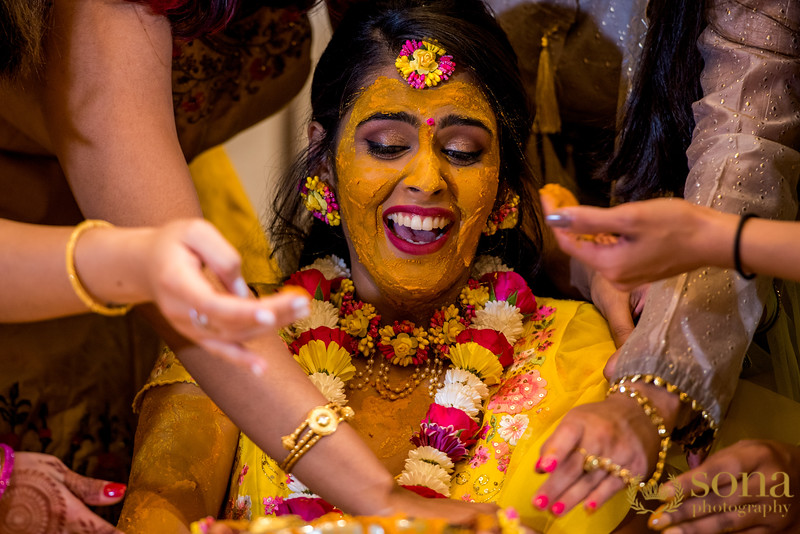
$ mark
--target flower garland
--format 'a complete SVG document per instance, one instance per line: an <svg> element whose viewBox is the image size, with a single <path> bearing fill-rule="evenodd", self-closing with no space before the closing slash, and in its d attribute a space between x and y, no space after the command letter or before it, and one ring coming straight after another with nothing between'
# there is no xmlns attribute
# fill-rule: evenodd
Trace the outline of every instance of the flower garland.
<svg viewBox="0 0 800 534"><path fill-rule="evenodd" d="M410 451L402 473L396 477L400 485L423 496L447 498L455 463L464 458L477 439L482 405L489 393L489 386L499 383L503 370L513 363L513 345L522 334L524 319L538 312L536 300L523 278L492 257L480 257L475 263L471 277L460 293L459 303L436 310L427 329L405 320L380 327L381 317L370 304L356 300L349 270L343 261L335 256L328 256L292 275L285 284L303 287L313 297L310 316L281 331L296 360L327 399L341 405L346 404L345 383L358 375L351 358L360 355L368 358L366 380L348 386L362 388L368 383L375 356L380 355L386 361L399 366L428 365L420 378L431 374L429 390L434 399L411 441L417 447ZM385 378L380 371L374 382L377 390L391 400L411 393L419 380L411 387L392 388L381 381ZM437 372L448 359L451 365L439 383Z"/></svg>

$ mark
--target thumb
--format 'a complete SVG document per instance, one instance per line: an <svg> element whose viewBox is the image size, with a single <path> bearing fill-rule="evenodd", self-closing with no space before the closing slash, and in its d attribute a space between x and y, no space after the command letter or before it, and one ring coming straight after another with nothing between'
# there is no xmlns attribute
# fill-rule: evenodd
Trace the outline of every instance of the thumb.
<svg viewBox="0 0 800 534"><path fill-rule="evenodd" d="M71 471L64 472L64 483L67 487L75 496L88 505L109 505L117 503L124 497L126 489L126 485L124 484L86 477Z"/></svg>
<svg viewBox="0 0 800 534"><path fill-rule="evenodd" d="M618 349L610 356L604 368L603 373L606 378L610 383L613 376L615 376L616 365L620 354Z"/></svg>

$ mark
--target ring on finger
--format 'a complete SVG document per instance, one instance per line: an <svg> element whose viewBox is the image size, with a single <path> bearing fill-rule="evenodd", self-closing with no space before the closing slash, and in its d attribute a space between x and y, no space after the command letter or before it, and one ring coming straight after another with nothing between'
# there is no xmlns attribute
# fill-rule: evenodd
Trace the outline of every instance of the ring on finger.
<svg viewBox="0 0 800 534"><path fill-rule="evenodd" d="M201 330L209 330L209 320L208 316L204 313L198 312L196 308L191 308L189 311L190 320L195 327Z"/></svg>

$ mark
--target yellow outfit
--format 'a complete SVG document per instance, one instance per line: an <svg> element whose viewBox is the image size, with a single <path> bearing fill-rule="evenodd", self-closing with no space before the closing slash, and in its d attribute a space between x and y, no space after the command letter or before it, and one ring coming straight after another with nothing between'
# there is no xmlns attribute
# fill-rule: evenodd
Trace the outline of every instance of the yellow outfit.
<svg viewBox="0 0 800 534"><path fill-rule="evenodd" d="M616 350L606 322L592 305L573 301L538 298L539 312L525 321L524 335L516 342L514 364L505 370L500 384L493 386L483 407L482 430L477 443L472 446L467 457L457 464L451 487L451 498L480 502L495 502L504 507L513 506L521 515L523 523L541 532L609 532L623 519L629 507L622 494L589 517L580 507L559 519L532 506L530 499L546 477L533 471L541 447L566 413L575 405L603 400L608 386L602 373L606 360ZM277 462L264 453L242 434L236 451L225 515L229 518L254 518L264 514L292 492ZM144 391L154 386L193 381L171 352L164 351ZM376 421L382 429L388 420L402 417L407 405L399 401L386 401L396 413L384 413ZM415 428L406 433L382 438L407 451L413 447L408 438ZM418 387L412 395L428 405L432 401L425 387ZM376 427L358 428L366 422L360 419L352 423L361 434L373 434Z"/></svg>

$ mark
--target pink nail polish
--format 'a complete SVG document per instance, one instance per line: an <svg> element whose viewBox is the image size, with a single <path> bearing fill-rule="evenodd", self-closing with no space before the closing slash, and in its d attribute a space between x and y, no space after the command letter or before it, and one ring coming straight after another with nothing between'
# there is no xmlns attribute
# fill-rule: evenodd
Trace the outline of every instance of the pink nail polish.
<svg viewBox="0 0 800 534"><path fill-rule="evenodd" d="M533 502L534 506L535 506L541 510L545 510L546 509L549 502L549 500L547 496L543 495L539 495L533 499Z"/></svg>
<svg viewBox="0 0 800 534"><path fill-rule="evenodd" d="M110 498L115 498L124 496L126 489L126 485L119 483L113 483L113 482L105 485L103 489L103 493L105 497Z"/></svg>
<svg viewBox="0 0 800 534"><path fill-rule="evenodd" d="M551 511L554 515L559 516L564 512L565 506L562 502L557 502L552 505L551 510Z"/></svg>
<svg viewBox="0 0 800 534"><path fill-rule="evenodd" d="M535 470L538 471L542 471L542 458L540 457L537 461L535 465Z"/></svg>
<svg viewBox="0 0 800 534"><path fill-rule="evenodd" d="M585 505L586 510L590 512L594 512L597 508L597 504L596 501L588 501Z"/></svg>
<svg viewBox="0 0 800 534"><path fill-rule="evenodd" d="M551 457L547 457L542 463L542 468L545 472L549 473L553 472L556 468L558 463L556 459Z"/></svg>

